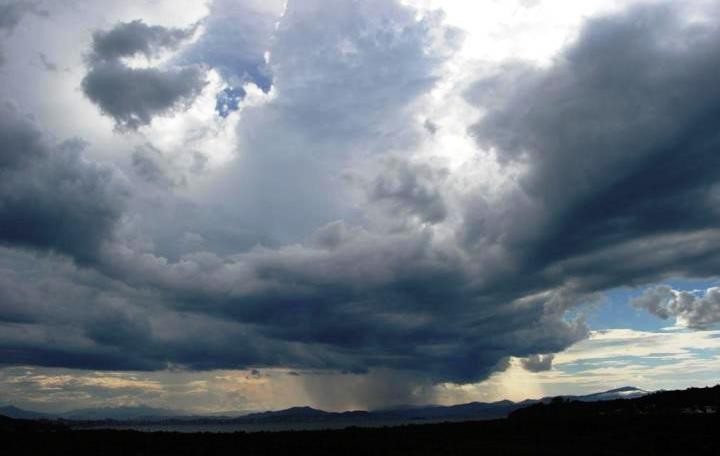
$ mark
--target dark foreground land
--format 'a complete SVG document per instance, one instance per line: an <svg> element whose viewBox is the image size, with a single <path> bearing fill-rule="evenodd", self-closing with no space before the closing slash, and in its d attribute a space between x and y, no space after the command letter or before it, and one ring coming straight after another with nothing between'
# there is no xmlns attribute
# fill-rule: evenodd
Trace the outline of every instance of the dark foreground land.
<svg viewBox="0 0 720 456"><path fill-rule="evenodd" d="M651 394L643 398L600 402L591 404L558 400L550 404L538 404L513 412L508 419L475 422L411 425L388 428L350 428L345 430L241 433L187 433L98 430L68 430L59 423L5 419L0 420L0 452L10 455L220 455L465 455L516 455L643 455L662 454L685 455L720 455L720 416L717 412L720 401L720 387Z"/></svg>

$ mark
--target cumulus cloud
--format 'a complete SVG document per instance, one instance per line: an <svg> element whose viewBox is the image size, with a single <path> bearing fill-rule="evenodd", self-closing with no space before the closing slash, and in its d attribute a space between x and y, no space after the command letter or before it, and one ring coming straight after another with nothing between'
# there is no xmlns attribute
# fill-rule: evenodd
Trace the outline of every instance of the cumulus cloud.
<svg viewBox="0 0 720 456"><path fill-rule="evenodd" d="M642 295L632 300L632 304L637 308L643 309L663 319L668 319L673 314L669 304L675 300L675 294L671 287L667 286L658 286L656 287L647 289Z"/></svg>
<svg viewBox="0 0 720 456"><path fill-rule="evenodd" d="M193 28L187 29L167 28L159 26L151 26L138 19L133 21L119 24L107 31L98 31L93 34L92 52L90 58L95 61L103 60L108 61L116 61L124 57L131 57L141 53L147 58L153 57L163 50L175 50L184 41L190 38L194 32Z"/></svg>
<svg viewBox="0 0 720 456"><path fill-rule="evenodd" d="M99 106L102 112L115 120L117 127L125 129L136 129L151 122L154 116L171 114L176 110L185 108L198 96L205 84L205 72L203 68L196 66L161 68L133 68L121 59L142 54L148 59L157 55L160 51L177 49L180 43L192 36L193 30L175 29L148 25L139 20L130 22L117 24L112 30L96 32L93 37L92 50L89 57L89 70L82 82L82 87L85 94L91 101Z"/></svg>
<svg viewBox="0 0 720 456"><path fill-rule="evenodd" d="M208 202L219 203L236 219L234 229L249 233L264 244L279 245L302 241L321 225L341 219L353 224L364 209L353 207L360 192L344 179L349 170L356 173L395 148L413 148L425 133L412 117L414 104L440 80L443 66L458 48L460 32L444 25L440 14L429 14L419 20L412 8L393 2L332 2L289 2L269 42L268 55L273 88L266 102L246 108L238 125L237 160L212 184ZM228 204L223 196L232 193L232 203Z"/></svg>
<svg viewBox="0 0 720 456"><path fill-rule="evenodd" d="M555 355L553 354L545 354L547 355L535 354L521 360L521 364L523 368L531 372L540 372L547 371L552 369L552 363L554 359Z"/></svg>
<svg viewBox="0 0 720 456"><path fill-rule="evenodd" d="M88 98L99 106L104 113L112 117L119 127L133 129L149 124L154 116L168 114L189 104L204 86L203 71L198 68L184 68L179 70L133 69L117 63L94 65L83 81L83 89Z"/></svg>
<svg viewBox="0 0 720 456"><path fill-rule="evenodd" d="M644 291L642 295L632 300L632 304L637 308L643 309L663 319L667 319L673 317L678 319L680 323L694 329L703 329L720 322L720 288L714 287L708 288L702 296L692 292L675 290L668 286L662 285Z"/></svg>

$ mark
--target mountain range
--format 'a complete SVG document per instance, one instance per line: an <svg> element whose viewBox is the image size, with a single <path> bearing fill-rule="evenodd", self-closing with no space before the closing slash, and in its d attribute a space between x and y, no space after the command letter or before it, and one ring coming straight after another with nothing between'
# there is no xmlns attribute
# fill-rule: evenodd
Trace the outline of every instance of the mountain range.
<svg viewBox="0 0 720 456"><path fill-rule="evenodd" d="M251 423L288 423L311 422L395 422L479 420L501 418L505 417L515 410L538 403L550 403L554 397L546 397L539 399L530 399L519 402L504 400L490 403L476 402L448 406L440 405L407 405L369 411L330 412L307 407L294 407L282 410L259 412L226 412L222 414L202 415L194 415L180 411L144 406L128 406L78 409L62 413L45 413L22 409L12 405L0 406L0 414L11 418L34 419L42 418L58 420L85 421L95 421L110 420L130 422L194 422L242 424ZM629 399L644 396L650 392L631 386L585 395L573 395L559 396L569 400L589 402L619 399Z"/></svg>

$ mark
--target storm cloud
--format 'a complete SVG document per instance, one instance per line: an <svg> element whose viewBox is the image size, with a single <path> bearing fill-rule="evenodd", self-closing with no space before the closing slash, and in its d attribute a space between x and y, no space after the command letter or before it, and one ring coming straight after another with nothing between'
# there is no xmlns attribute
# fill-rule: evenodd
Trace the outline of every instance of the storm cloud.
<svg viewBox="0 0 720 456"><path fill-rule="evenodd" d="M549 69L514 63L501 68L495 76L483 79L469 93L469 98L488 108L487 115L471 130L480 145L494 150L502 163L528 167L520 179L518 191L505 200L503 212L483 218L481 226L503 231L507 250L519 267L515 274L563 274L562 280L576 280L579 286L589 289L602 289L656 278L667 274L690 275L713 275L711 254L719 248L714 231L718 221L717 204L718 116L720 94L709 70L719 63L720 34L709 24L687 23L678 6L659 5L634 7L626 13L589 20L575 45L566 50ZM465 228L467 243L482 243L486 234L472 223ZM704 254L696 252L692 243L705 239ZM665 245L662 251L645 251L646 245ZM630 256L641 249L645 253L639 258Z"/></svg>
<svg viewBox="0 0 720 456"><path fill-rule="evenodd" d="M533 374L552 369L556 355L591 334L581 310L611 288L652 285L669 277L714 277L720 265L719 197L720 91L713 76L720 63L720 34L710 21L692 21L682 5L646 5L587 20L577 38L544 67L526 62L479 63L458 97L478 110L462 132L476 154L463 163L452 151L434 154L451 128L436 109L459 58L463 33L445 23L443 14L383 0L329 2L304 0L284 5L215 1L205 16L181 27L124 19L87 37L80 97L85 96L116 124L98 147L44 131L45 114L34 118L7 104L0 113L0 363L111 370L293 369L309 395L334 407L381 404L393 398L410 401L432 400L435 384L477 382L517 364ZM650 289L632 304L663 318L677 317L696 330L719 322L716 288L702 296L662 287ZM341 373L358 394L347 403L326 373ZM202 172L191 173L190 157L202 157ZM222 133L205 142L197 140L211 127ZM109 160L112 165L85 158L90 152ZM230 96L238 98L218 109L216 104ZM152 120L160 115L169 121L158 127ZM235 20L255 25L235 28Z"/></svg>
<svg viewBox="0 0 720 456"><path fill-rule="evenodd" d="M97 260L102 241L109 237L122 212L124 188L121 182L114 178L112 170L83 159L81 153L84 146L80 140L70 140L55 146L49 144L31 120L23 117L12 104L4 103L0 108L0 243L11 246L21 246L67 254L82 263L91 263Z"/></svg>

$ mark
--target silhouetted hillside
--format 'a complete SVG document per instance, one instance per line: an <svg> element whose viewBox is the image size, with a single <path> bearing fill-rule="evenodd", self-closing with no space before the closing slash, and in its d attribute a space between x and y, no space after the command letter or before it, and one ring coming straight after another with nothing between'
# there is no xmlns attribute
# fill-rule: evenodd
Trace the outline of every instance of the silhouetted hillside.
<svg viewBox="0 0 720 456"><path fill-rule="evenodd" d="M29 419L52 418L57 418L51 414L45 413L22 409L12 405L8 405L0 407L0 416L21 419Z"/></svg>
<svg viewBox="0 0 720 456"><path fill-rule="evenodd" d="M4 416L0 416L0 433L5 434L22 434L44 432L70 431L67 427L61 423L55 421L51 421L43 419L34 420L26 419L17 419Z"/></svg>
<svg viewBox="0 0 720 456"><path fill-rule="evenodd" d="M717 415L720 404L720 385L712 387L702 388L691 388L680 391L661 391L630 399L620 399L605 401L588 402L559 397L547 403L540 402L510 413L510 418L514 420L551 420L585 418L600 416L656 416L660 415L681 416L692 414L700 414Z"/></svg>
<svg viewBox="0 0 720 456"><path fill-rule="evenodd" d="M660 392L633 399L590 402L560 398L515 411L509 419L454 423L445 423L376 428L350 428L332 431L203 433L148 432L107 430L69 430L54 422L0 418L0 441L5 455L78 455L87 454L108 456L123 455L344 455L461 455L468 454L559 455L563 454L616 455L720 455L720 416L717 412L720 401L720 385L712 388L693 388L683 391ZM296 415L323 416L328 413L308 408L295 408L280 412Z"/></svg>

